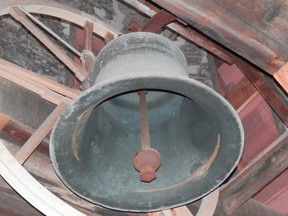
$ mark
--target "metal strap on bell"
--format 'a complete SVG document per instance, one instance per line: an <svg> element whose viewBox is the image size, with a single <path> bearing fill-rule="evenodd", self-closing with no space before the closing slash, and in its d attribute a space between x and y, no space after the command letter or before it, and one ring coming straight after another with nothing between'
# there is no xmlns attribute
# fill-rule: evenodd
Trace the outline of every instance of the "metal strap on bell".
<svg viewBox="0 0 288 216"><path fill-rule="evenodd" d="M83 92L64 112L58 120L51 134L50 153L53 166L58 175L71 190L83 198L99 205L118 210L138 212L153 211L175 207L189 203L201 198L219 186L233 171L241 156L243 145L243 130L238 116L229 103L213 90L189 77L187 71L187 63L185 57L179 48L169 40L157 34L139 32L123 35L107 44L97 56L94 73L85 81L91 87Z"/></svg>

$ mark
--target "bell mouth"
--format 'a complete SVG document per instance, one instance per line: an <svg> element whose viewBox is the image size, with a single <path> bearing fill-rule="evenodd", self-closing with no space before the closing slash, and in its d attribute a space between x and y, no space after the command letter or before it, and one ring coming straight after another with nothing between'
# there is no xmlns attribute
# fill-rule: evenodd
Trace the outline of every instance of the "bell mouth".
<svg viewBox="0 0 288 216"><path fill-rule="evenodd" d="M53 166L62 181L74 192L85 199L102 206L117 210L139 212L155 211L167 208L171 208L192 202L204 196L217 187L232 173L240 158L243 147L243 130L239 118L229 103L212 90L197 81L181 77L169 77L161 75L137 76L133 77L124 75L116 78L101 82L82 93L65 111L60 117L52 131L50 145L50 154ZM157 179L148 184L141 182L132 162L134 154L139 150L140 145L138 129L120 122L110 105L116 107L124 101L119 95L133 94L140 89L147 89L158 94L164 93L164 107L170 108L175 115L171 115L165 123L151 127L151 146L160 152L162 159L162 164L157 173ZM213 161L203 175L192 177L199 167L211 159ZM78 160L75 156L75 145L73 153L73 135L77 130L77 148ZM153 103L153 98L150 103L160 110L165 108ZM163 117L171 112L163 110ZM154 118L150 117L149 121L153 123ZM210 157L214 154L215 158Z"/></svg>

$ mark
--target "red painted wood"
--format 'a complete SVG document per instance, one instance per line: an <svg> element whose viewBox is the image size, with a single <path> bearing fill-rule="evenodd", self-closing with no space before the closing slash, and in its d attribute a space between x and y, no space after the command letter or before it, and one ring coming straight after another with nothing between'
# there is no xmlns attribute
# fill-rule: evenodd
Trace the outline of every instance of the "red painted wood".
<svg viewBox="0 0 288 216"><path fill-rule="evenodd" d="M281 212L288 215L288 207L287 203L288 199L288 169L285 171L269 184L264 188L257 194L254 197L254 199L267 205L268 206Z"/></svg>
<svg viewBox="0 0 288 216"><path fill-rule="evenodd" d="M81 52L83 51L85 44L85 39L84 30L79 28L75 28L74 31L74 48ZM104 38L103 40L95 36L94 35L92 42L92 50L95 56L96 56L105 45ZM78 80L74 80L74 88L80 89L80 84ZM74 60L77 64L81 65L81 59L75 55Z"/></svg>
<svg viewBox="0 0 288 216"><path fill-rule="evenodd" d="M273 111L261 95L256 96L239 114L244 128L245 136L244 152L240 162L238 165L239 170L243 169L246 165L270 144L279 136L273 115ZM243 103L243 97L248 99L250 94L253 94L253 89L248 87L246 90L236 92L239 85L243 85L243 79L247 79L236 65L232 65L222 64L217 70L219 75L225 86L225 96L232 105L237 109L235 105L239 104L240 99Z"/></svg>

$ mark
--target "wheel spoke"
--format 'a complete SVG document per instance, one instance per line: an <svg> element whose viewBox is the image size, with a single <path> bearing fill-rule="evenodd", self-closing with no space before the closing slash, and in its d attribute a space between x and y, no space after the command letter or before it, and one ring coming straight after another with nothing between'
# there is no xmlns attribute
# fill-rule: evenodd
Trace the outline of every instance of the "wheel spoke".
<svg viewBox="0 0 288 216"><path fill-rule="evenodd" d="M34 72L28 70L5 60L0 58L0 70L2 69L1 68L12 73L16 75L17 73L17 77L24 77L51 90L69 98L73 99L77 97L81 92L81 91L64 86L53 80L49 78L44 77ZM9 80L12 81L14 80Z"/></svg>
<svg viewBox="0 0 288 216"><path fill-rule="evenodd" d="M55 109L46 119L41 125L33 134L21 148L17 153L14 158L21 164L23 164L33 152L41 142L48 134L52 129L56 121L59 116L64 110L68 104L61 102Z"/></svg>
<svg viewBox="0 0 288 216"><path fill-rule="evenodd" d="M55 38L65 46L71 51L75 54L80 57L83 57L83 54L81 53L68 43L64 40L56 33L47 26L34 16L23 8L24 7L19 7L20 10L28 17L33 21L40 26L47 32Z"/></svg>
<svg viewBox="0 0 288 216"><path fill-rule="evenodd" d="M79 66L74 62L57 46L33 23L29 20L23 12L17 7L11 7L9 11L11 16L15 19L19 21L28 30L36 37L52 52L71 70L80 81L83 81L86 77L86 72Z"/></svg>
<svg viewBox="0 0 288 216"><path fill-rule="evenodd" d="M4 68L1 65L0 68L0 76L21 86L39 95L43 98L57 105L63 102L71 103L71 99L68 98L58 94L32 81L28 78L24 77L20 77L19 74L13 71L9 70L9 71Z"/></svg>

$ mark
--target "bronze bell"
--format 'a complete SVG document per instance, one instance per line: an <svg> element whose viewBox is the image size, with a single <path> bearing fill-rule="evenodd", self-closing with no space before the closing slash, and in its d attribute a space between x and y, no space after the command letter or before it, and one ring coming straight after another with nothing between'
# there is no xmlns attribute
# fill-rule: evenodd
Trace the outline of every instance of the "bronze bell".
<svg viewBox="0 0 288 216"><path fill-rule="evenodd" d="M87 79L85 85L91 87L84 91L62 114L55 125L51 136L50 149L50 154L53 166L59 176L68 188L83 198L99 205L118 210L140 212L157 210L174 207L192 202L204 196L216 188L231 174L239 160L243 147L243 129L237 114L226 100L210 88L188 77L186 60L180 49L168 39L156 34L139 32L123 35L107 44L97 56L94 73Z"/></svg>

